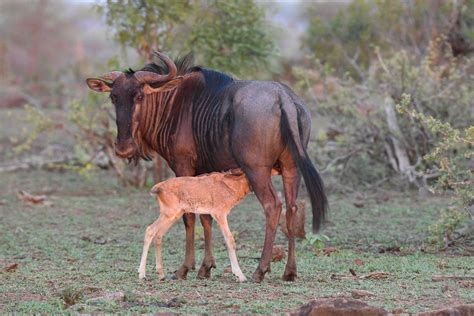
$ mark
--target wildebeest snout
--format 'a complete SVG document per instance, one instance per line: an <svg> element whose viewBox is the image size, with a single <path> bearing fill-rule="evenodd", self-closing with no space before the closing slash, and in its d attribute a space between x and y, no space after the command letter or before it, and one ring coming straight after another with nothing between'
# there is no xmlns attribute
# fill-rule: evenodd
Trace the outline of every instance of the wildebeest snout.
<svg viewBox="0 0 474 316"><path fill-rule="evenodd" d="M133 141L133 139L129 139L125 141L119 141L115 142L115 153L118 157L123 158L129 158L133 157L136 151L136 147Z"/></svg>

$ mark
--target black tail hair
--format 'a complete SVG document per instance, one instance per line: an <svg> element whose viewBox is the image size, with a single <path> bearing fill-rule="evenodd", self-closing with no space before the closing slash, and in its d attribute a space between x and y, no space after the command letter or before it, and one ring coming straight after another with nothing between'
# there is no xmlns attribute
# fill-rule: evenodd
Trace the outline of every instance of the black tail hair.
<svg viewBox="0 0 474 316"><path fill-rule="evenodd" d="M300 130L300 123L299 112L297 108L298 104L294 103L288 95L281 98L281 132L285 143L289 145L293 157L303 177L311 201L313 217L312 228L315 234L321 226L322 222L325 218L328 206L328 203L323 182L318 172L312 163L302 142Z"/></svg>

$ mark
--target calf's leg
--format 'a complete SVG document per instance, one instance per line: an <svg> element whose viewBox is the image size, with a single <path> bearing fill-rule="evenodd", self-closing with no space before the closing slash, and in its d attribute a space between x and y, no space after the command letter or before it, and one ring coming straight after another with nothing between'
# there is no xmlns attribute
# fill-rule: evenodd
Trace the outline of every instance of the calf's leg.
<svg viewBox="0 0 474 316"><path fill-rule="evenodd" d="M146 266L147 256L151 242L155 239L156 247L157 271L161 280L164 278L164 275L162 267L161 254L161 240L164 234L180 216L176 217L166 216L160 214L159 218L152 224L147 227L145 234L144 243L140 265L138 270L140 279L145 278L146 274Z"/></svg>
<svg viewBox="0 0 474 316"><path fill-rule="evenodd" d="M237 260L236 251L236 246L235 241L231 232L228 226L227 217L226 215L217 215L213 217L215 218L221 230L225 240L227 246L229 258L231 263L232 272L238 278L239 282L244 282L247 280L241 270Z"/></svg>

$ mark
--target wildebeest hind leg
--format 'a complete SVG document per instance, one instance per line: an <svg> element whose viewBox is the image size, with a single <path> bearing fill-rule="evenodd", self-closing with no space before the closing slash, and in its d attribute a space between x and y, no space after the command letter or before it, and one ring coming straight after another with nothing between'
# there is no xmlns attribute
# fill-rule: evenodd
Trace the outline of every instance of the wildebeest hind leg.
<svg viewBox="0 0 474 316"><path fill-rule="evenodd" d="M200 215L200 220L202 224L203 228L205 245L205 255L202 262L201 266L198 272L198 278L210 278L211 274L211 269L216 268L215 259L212 252L212 216L205 214Z"/></svg>
<svg viewBox="0 0 474 316"><path fill-rule="evenodd" d="M184 262L180 268L175 272L176 279L186 279L188 271L195 269L195 263L194 240L194 232L195 218L195 214L189 213L185 213L183 216L183 221L185 226L186 232L186 250Z"/></svg>
<svg viewBox="0 0 474 316"><path fill-rule="evenodd" d="M266 225L264 246L259 264L252 277L253 281L258 283L262 281L265 275L265 273L270 271L270 266L272 258L272 250L275 238L277 226L281 212L281 203L273 186L271 180L271 174L272 166L269 167L243 168L255 193L264 210L266 218Z"/></svg>
<svg viewBox="0 0 474 316"><path fill-rule="evenodd" d="M286 205L286 215L289 247L288 250L288 258L284 274L283 275L283 280L288 281L295 281L297 274L297 269L295 255L295 221L297 209L296 198L297 198L300 181L300 176L298 173L297 168L291 157L289 157L281 162L282 168L282 174L285 197Z"/></svg>

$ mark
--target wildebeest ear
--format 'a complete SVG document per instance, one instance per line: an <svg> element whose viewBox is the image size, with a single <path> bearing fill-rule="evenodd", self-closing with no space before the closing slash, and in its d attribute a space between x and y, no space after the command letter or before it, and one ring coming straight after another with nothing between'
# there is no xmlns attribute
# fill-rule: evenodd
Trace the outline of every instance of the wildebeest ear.
<svg viewBox="0 0 474 316"><path fill-rule="evenodd" d="M112 84L105 81L101 79L93 78L89 78L85 80L89 88L97 92L108 92L112 91Z"/></svg>
<svg viewBox="0 0 474 316"><path fill-rule="evenodd" d="M143 88L143 93L148 94L158 92L164 92L169 91L174 89L180 85L183 79L184 78L180 76L175 78L156 88L151 87L149 84L145 84Z"/></svg>

